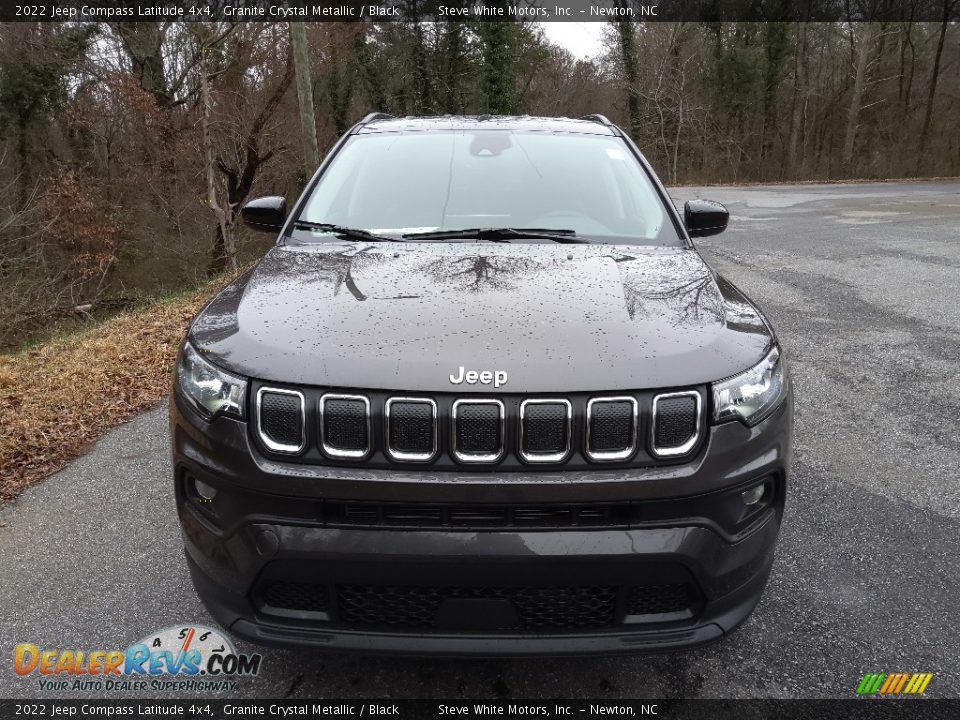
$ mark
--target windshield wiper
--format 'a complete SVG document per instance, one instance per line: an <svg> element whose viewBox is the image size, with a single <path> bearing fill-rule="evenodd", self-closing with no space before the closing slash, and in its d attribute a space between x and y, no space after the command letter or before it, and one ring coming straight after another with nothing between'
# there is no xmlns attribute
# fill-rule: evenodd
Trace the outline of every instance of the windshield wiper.
<svg viewBox="0 0 960 720"><path fill-rule="evenodd" d="M394 238L377 234L366 230L327 223L319 223L310 221L298 220L294 222L294 226L299 229L318 230L328 232L339 237L358 241L381 242L400 242L399 238Z"/></svg>
<svg viewBox="0 0 960 720"><path fill-rule="evenodd" d="M509 242L515 239L540 239L569 244L592 244L592 240L576 237L575 231L568 229L523 228L505 228L471 228L455 230L443 230L403 234L403 239L420 240L454 240L458 239L473 240L480 240L494 242Z"/></svg>

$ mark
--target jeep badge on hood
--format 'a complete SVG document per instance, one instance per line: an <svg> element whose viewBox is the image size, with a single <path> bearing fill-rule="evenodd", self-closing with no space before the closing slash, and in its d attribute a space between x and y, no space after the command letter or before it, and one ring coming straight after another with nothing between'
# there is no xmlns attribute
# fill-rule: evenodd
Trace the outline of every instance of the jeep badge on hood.
<svg viewBox="0 0 960 720"><path fill-rule="evenodd" d="M472 385L478 382L486 385L493 384L496 389L507 383L508 377L507 372L502 370L490 370L478 371L474 370L466 371L464 367L460 366L457 373L450 375L449 379L452 384L461 384L465 382Z"/></svg>

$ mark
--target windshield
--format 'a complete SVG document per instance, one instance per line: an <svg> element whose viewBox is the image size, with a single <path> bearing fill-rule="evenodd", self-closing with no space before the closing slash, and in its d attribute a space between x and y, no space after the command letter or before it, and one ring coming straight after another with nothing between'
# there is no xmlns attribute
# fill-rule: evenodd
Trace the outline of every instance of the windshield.
<svg viewBox="0 0 960 720"><path fill-rule="evenodd" d="M341 149L323 175L298 220L357 228L383 235L474 228L534 228L567 230L599 242L679 246L683 245L647 175L622 140L611 136L497 130L367 134L354 137ZM317 233L297 233L308 239Z"/></svg>

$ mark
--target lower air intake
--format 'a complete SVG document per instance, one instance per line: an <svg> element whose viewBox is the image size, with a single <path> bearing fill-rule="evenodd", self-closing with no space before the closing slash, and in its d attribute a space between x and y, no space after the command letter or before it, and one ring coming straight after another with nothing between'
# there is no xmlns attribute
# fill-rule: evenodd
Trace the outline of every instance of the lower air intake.
<svg viewBox="0 0 960 720"><path fill-rule="evenodd" d="M263 588L263 600L265 604L274 608L310 612L326 612L328 608L328 587L325 585L283 581L271 581Z"/></svg>
<svg viewBox="0 0 960 720"><path fill-rule="evenodd" d="M691 597L687 586L682 584L675 584L671 585L647 586L633 586L628 589L625 608L628 615L658 615L688 611L691 606Z"/></svg>
<svg viewBox="0 0 960 720"><path fill-rule="evenodd" d="M445 601L454 599L505 600L512 604L516 611L518 627L529 629L565 629L606 627L615 623L618 588L606 586L562 587L449 587L338 585L336 589L339 619L348 625L394 627L434 627L439 609Z"/></svg>

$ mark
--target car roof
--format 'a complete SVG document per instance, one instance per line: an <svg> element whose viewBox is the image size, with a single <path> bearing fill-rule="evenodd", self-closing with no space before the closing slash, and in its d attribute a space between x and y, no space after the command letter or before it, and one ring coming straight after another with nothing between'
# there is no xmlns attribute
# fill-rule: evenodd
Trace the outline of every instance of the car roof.
<svg viewBox="0 0 960 720"><path fill-rule="evenodd" d="M559 117L507 116L486 115L468 116L417 116L395 117L381 115L375 117L356 128L356 134L365 134L395 132L454 131L499 130L544 131L558 133L606 135L616 135L614 128L598 119L575 119Z"/></svg>

